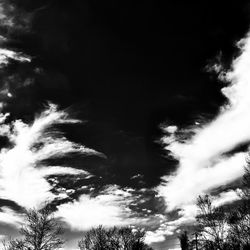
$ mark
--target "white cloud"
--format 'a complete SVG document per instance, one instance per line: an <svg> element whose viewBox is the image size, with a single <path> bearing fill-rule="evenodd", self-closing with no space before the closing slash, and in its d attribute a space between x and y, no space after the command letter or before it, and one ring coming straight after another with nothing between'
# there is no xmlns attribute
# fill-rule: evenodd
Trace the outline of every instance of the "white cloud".
<svg viewBox="0 0 250 250"><path fill-rule="evenodd" d="M218 207L225 204L234 202L235 201L240 200L241 198L239 194L241 193L241 190L239 189L235 190L231 190L220 193L217 197L214 198L212 204L213 206Z"/></svg>
<svg viewBox="0 0 250 250"><path fill-rule="evenodd" d="M158 230L154 231L148 231L146 232L145 243L148 244L154 243L157 242L161 242L165 241L165 237L166 233Z"/></svg>
<svg viewBox="0 0 250 250"><path fill-rule="evenodd" d="M187 162L191 159L182 159L183 168L177 171L176 175L164 177L165 181L158 187L158 191L161 196L165 197L169 210L179 207L183 205L195 202L198 196L203 194L216 187L223 185L225 185L242 176L244 172L245 158L245 153L238 153L231 157L227 158L221 158L217 159L217 162L209 162L204 164L202 168L200 166L202 165L193 165L194 161Z"/></svg>
<svg viewBox="0 0 250 250"><path fill-rule="evenodd" d="M179 165L175 173L164 177L162 182L157 189L161 195L165 198L168 210L172 210L178 208L185 210L186 206L194 204L198 195L204 194L217 187L227 184L243 176L246 153L235 153L230 156L224 154L244 143L250 142L250 97L250 35L248 34L246 38L241 40L238 44L241 48L241 55L233 61L230 72L223 72L223 78L227 80L230 84L222 89L222 93L227 97L228 101L221 109L218 115L210 122L202 126L185 129L178 129L174 126L166 126L165 129L166 134L162 140L165 145L165 149L169 151L172 156L179 161ZM220 195L221 202L237 199L234 192Z"/></svg>
<svg viewBox="0 0 250 250"><path fill-rule="evenodd" d="M27 63L31 62L31 57L11 47L9 42L12 42L12 34L16 35L20 32L23 33L30 30L31 17L34 14L25 12L24 10L19 8L12 1L4 0L0 0L0 27L4 30L9 31L4 34L0 34L0 69L4 68L12 61L16 61L22 63ZM9 81L12 80L14 86L17 88L21 81L16 76L16 74L11 74L13 75L3 76L1 80L0 99L1 99L0 106L0 110L6 106L6 100L13 97L12 89ZM27 86L27 83L31 81L30 79L26 79L22 85L23 86Z"/></svg>
<svg viewBox="0 0 250 250"><path fill-rule="evenodd" d="M30 23L32 14L26 12L22 9L17 8L14 4L7 0L2 0L0 3L0 27L8 31L6 35L0 35L0 68L4 68L8 64L10 60L13 60L21 62L31 62L31 57L20 52L14 50L10 48L8 48L7 44L11 39L11 34L15 32L16 33L20 31L24 32L29 30ZM11 96L11 93L5 93L9 96ZM1 94L5 90L1 89ZM3 103L0 104L3 105Z"/></svg>
<svg viewBox="0 0 250 250"><path fill-rule="evenodd" d="M10 59L22 62L29 62L32 60L26 55L21 54L23 53L16 52L8 49L0 48L0 67L4 66L8 64L9 60Z"/></svg>
<svg viewBox="0 0 250 250"><path fill-rule="evenodd" d="M102 225L107 227L118 226L134 225L138 224L142 225L148 222L147 218L140 217L136 214L129 208L129 204L134 200L134 196L126 190L122 190L117 186L110 186L101 192L98 196L92 197L89 195L81 195L79 199L74 201L70 203L60 205L56 214L59 217L64 221L74 230L80 230L78 231L87 230L98 225Z"/></svg>
<svg viewBox="0 0 250 250"><path fill-rule="evenodd" d="M1 207L0 216L0 223L3 223L14 226L21 225L19 224L23 223L23 216L17 213L11 209L7 207Z"/></svg>
<svg viewBox="0 0 250 250"><path fill-rule="evenodd" d="M185 204L183 204L179 207L181 208L178 212L178 217L172 221L170 216L165 215L164 217L163 215L160 225L158 229L154 231L147 232L148 237L147 242L150 243L157 242L169 235L173 235L176 232L178 232L178 230L181 226L188 225L193 225L197 222L195 218L197 214L198 210L198 208L195 203L191 203ZM238 193L240 193L240 190L227 190L229 191L221 192L220 194L213 196L211 196L212 204L214 207L218 207L225 204L231 203L235 201L240 199L240 197Z"/></svg>
<svg viewBox="0 0 250 250"><path fill-rule="evenodd" d="M5 1L2 1L0 4L0 17L1 25L4 26L8 26L12 27L13 25L13 17L10 17L7 12L7 3L6 5ZM13 9L13 6L12 7Z"/></svg>
<svg viewBox="0 0 250 250"><path fill-rule="evenodd" d="M172 235L177 227L176 225L172 225L168 223L167 216L162 214L147 214L149 210L142 207L140 205L143 194L135 195L137 191L130 188L122 188L116 185L106 187L101 193L96 196L87 195L85 194L80 196L78 200L75 200L70 203L62 204L57 207L58 211L54 214L67 224L72 231L83 232L97 226L102 225L105 227L111 227L116 226L120 227L125 226L139 227L145 230L146 233L145 238L145 242L148 244L165 241L167 235ZM130 208L131 205L136 205L137 211Z"/></svg>
<svg viewBox="0 0 250 250"><path fill-rule="evenodd" d="M175 235L174 234L179 225L178 223L171 223L173 222L168 220L171 219L167 215L159 214L158 216L160 220L159 219L158 223L156 219L154 227L155 226L158 224L158 225L157 229L153 230L148 230L146 233L145 242L148 244L150 244L158 242L162 242L166 240L167 236ZM157 218L157 215L156 216Z"/></svg>
<svg viewBox="0 0 250 250"><path fill-rule="evenodd" d="M52 200L57 196L51 193L52 186L46 181L45 177L54 174L58 175L63 174L80 175L87 177L90 175L87 171L74 169L75 168L56 166L52 167L44 165L40 162L51 157L59 157L64 156L70 153L77 153L85 155L98 154L97 152L76 143L68 141L64 136L54 129L50 130L51 126L62 123L77 123L81 121L70 118L66 111L59 111L56 105L50 104L47 109L35 118L34 122L30 124L26 124L20 120L16 120L10 124L1 123L0 128L0 134L7 136L14 146L7 148L3 148L0 152L0 197L14 201L21 206L28 208L39 207L43 202ZM4 123L4 115L2 115L2 120ZM38 145L37 148L33 146Z"/></svg>

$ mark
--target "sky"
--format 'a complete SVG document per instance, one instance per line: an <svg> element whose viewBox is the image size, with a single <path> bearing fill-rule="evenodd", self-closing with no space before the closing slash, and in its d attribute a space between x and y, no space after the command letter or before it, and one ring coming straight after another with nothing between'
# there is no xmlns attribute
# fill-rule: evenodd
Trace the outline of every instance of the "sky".
<svg viewBox="0 0 250 250"><path fill-rule="evenodd" d="M195 201L199 195L211 194L215 206L236 202L241 188L240 180L244 172L250 138L249 98L250 92L250 19L250 4L246 1L225 1L205 0L199 3L195 1L162 1L150 0L140 1L36 0L0 0L0 222L0 238L16 237L20 226L24 221L24 210L32 208L40 209L47 201L54 209L54 214L63 224L67 241L64 250L77 249L77 242L87 230L101 224L107 227L116 226L131 226L145 229L147 243L157 250L166 249L179 249L177 237L181 230L192 227L197 210Z"/></svg>

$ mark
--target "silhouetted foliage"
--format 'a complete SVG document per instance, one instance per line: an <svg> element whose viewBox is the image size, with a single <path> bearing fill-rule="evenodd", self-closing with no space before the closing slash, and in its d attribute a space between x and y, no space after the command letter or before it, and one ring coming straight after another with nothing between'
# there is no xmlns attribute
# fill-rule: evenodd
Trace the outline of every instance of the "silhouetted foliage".
<svg viewBox="0 0 250 250"><path fill-rule="evenodd" d="M34 209L30 210L26 213L26 224L21 228L20 233L23 237L20 239L15 239L8 242L4 242L4 249L7 250L50 250L59 249L63 245L64 241L59 237L63 234L62 229L59 225L56 219L52 215L50 210L46 208L38 211Z"/></svg>
<svg viewBox="0 0 250 250"><path fill-rule="evenodd" d="M247 159L247 166L245 168L245 172L243 177L243 181L245 198L250 199L250 154Z"/></svg>
<svg viewBox="0 0 250 250"><path fill-rule="evenodd" d="M200 234L200 243L202 243L204 249L218 250L226 249L227 245L228 226L227 219L227 214L222 207L214 207L210 198L207 194L206 196L202 197L200 195L197 201L197 205L199 209L198 214L196 218L199 226L202 229Z"/></svg>
<svg viewBox="0 0 250 250"><path fill-rule="evenodd" d="M189 241L187 231L185 231L181 233L178 238L179 238L180 244L182 250L188 250L189 248Z"/></svg>
<svg viewBox="0 0 250 250"><path fill-rule="evenodd" d="M199 228L199 233L196 234L196 240L190 241L189 245L190 249L220 250L229 250L250 249L250 163L248 160L248 164L245 170L245 173L243 177L243 188L241 193L239 194L241 199L237 204L232 204L229 206L223 206L217 207L213 206L211 198L207 195L198 198L197 205L199 210L196 218ZM194 241L197 244L194 247Z"/></svg>
<svg viewBox="0 0 250 250"><path fill-rule="evenodd" d="M102 226L89 230L84 236L83 239L79 241L78 245L81 250L151 250L153 249L144 243L145 232L141 230L134 230L129 227L125 227L119 228L115 227L108 229L106 229Z"/></svg>
<svg viewBox="0 0 250 250"><path fill-rule="evenodd" d="M240 248L249 249L250 249L250 163L248 158L247 163L247 165L245 169L245 173L243 177L243 190L242 188L243 193L241 193L241 200L239 205L237 206L231 211L230 216L228 221L230 226L229 233L229 241L230 239L232 245L235 245L235 250L237 246L239 250Z"/></svg>

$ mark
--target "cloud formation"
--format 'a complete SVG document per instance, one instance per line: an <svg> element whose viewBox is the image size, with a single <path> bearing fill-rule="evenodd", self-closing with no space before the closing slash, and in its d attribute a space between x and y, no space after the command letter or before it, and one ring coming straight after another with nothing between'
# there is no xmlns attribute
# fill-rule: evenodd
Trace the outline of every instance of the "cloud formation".
<svg viewBox="0 0 250 250"><path fill-rule="evenodd" d="M0 3L0 27L2 28L0 36L0 46L1 44L0 53L0 68L7 65L10 59L12 60L16 60L22 62L30 62L30 57L19 52L17 52L11 49L8 49L7 47L8 42L11 41L11 34L15 32L15 34L19 31L20 31L24 32L29 30L30 20L32 15L19 8L19 9L14 5L8 1L2 0Z"/></svg>
<svg viewBox="0 0 250 250"><path fill-rule="evenodd" d="M0 48L0 68L7 65L8 64L10 59L22 62L29 62L32 60L26 55L21 54L23 53L12 51L12 50Z"/></svg>
<svg viewBox="0 0 250 250"><path fill-rule="evenodd" d="M222 89L222 93L226 96L228 101L221 109L218 115L210 122L200 127L195 126L191 129L182 131L175 126L166 126L164 129L166 134L162 140L166 149L173 157L179 161L178 169L172 175L163 177L163 181L158 188L159 193L164 197L167 205L167 209L170 210L183 207L196 201L197 196L206 193L215 188L230 183L239 178L243 175L245 162L246 152L230 154L226 154L237 147L250 141L250 114L249 110L250 102L250 70L250 36L249 34L238 43L241 51L240 55L233 61L231 68L228 72L222 72L223 77L229 84ZM190 136L191 131L194 135Z"/></svg>
<svg viewBox="0 0 250 250"><path fill-rule="evenodd" d="M0 222L6 224L11 225L15 227L19 224L23 223L23 216L17 213L11 209L7 207L1 207L0 216Z"/></svg>
<svg viewBox="0 0 250 250"><path fill-rule="evenodd" d="M19 65L29 63L31 62L31 57L13 47L18 42L18 34L22 35L30 31L30 27L32 15L32 13L29 13L19 7L17 7L14 3L7 0L2 0L0 3L0 66L1 74L0 81L1 79L0 90L0 112L7 104L9 99L13 97L12 91L20 87L20 82L25 82L21 85L25 86L30 79L19 81L17 74L9 71L8 65L14 62ZM11 80L13 80L14 84L10 84ZM23 74L23 70L21 70Z"/></svg>
<svg viewBox="0 0 250 250"><path fill-rule="evenodd" d="M129 206L135 199L131 193L127 190L122 189L118 186L114 185L105 188L101 193L96 196L87 195L85 194L80 196L79 199L69 203L58 206L58 210L56 215L60 217L74 230L87 230L91 228L96 226L101 225L108 227L117 226L134 225L138 224L143 225L149 220L145 217L141 217L129 208Z"/></svg>
<svg viewBox="0 0 250 250"><path fill-rule="evenodd" d="M50 103L46 110L37 116L31 124L27 124L20 120L16 120L10 123L6 122L7 115L1 115L0 135L8 138L11 144L8 148L3 148L0 152L0 197L4 199L9 199L26 208L38 207L45 201L51 201L57 197L51 191L52 187L44 177L63 174L76 175L80 175L87 179L90 175L87 171L74 169L70 167L54 166L53 167L45 165L42 162L47 159L65 156L72 153L76 153L86 155L97 155L97 152L78 144L67 140L59 131L52 127L58 124L70 124L79 123L79 120L71 118L67 112L62 110L58 110L57 106Z"/></svg>
<svg viewBox="0 0 250 250"><path fill-rule="evenodd" d="M0 25L3 27L8 29L8 32L11 32L20 30L24 31L29 29L30 24L30 20L33 14L25 12L23 9L17 9L15 5L9 1L7 0L1 0L0 5Z"/></svg>

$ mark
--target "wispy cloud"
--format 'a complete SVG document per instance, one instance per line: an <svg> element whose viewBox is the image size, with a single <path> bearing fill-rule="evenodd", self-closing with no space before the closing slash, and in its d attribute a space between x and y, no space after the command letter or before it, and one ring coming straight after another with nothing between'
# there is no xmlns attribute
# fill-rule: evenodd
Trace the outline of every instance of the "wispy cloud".
<svg viewBox="0 0 250 250"><path fill-rule="evenodd" d="M6 48L8 42L12 40L11 35L13 32L16 35L17 32L21 31L22 33L30 30L30 27L32 14L26 12L22 9L18 8L11 2L7 0L2 0L0 3L0 27L2 28L0 36L0 46L1 44L0 53L0 67L4 66L4 65L8 64L9 59L15 60L23 62L26 61L30 61L29 57L19 52L14 51Z"/></svg>
<svg viewBox="0 0 250 250"><path fill-rule="evenodd" d="M51 167L43 164L42 162L47 159L60 157L73 153L77 153L85 155L99 154L97 152L76 143L69 141L60 133L55 128L51 129L54 125L59 124L79 123L79 120L71 118L67 112L62 110L58 110L56 105L49 104L48 108L35 118L34 123L27 124L20 120L17 120L10 123L5 123L3 119L7 117L2 115L2 123L0 127L0 135L7 136L12 145L8 148L3 148L0 152L0 198L9 199L26 208L37 207L45 201L51 201L57 196L51 192L52 187L45 178L47 176L65 174L81 175L86 178L90 175L87 171L74 169L69 167L55 166Z"/></svg>
<svg viewBox="0 0 250 250"><path fill-rule="evenodd" d="M216 159L217 162L205 162L202 166L202 162L196 165L192 162L187 162L183 159L182 163L183 168L178 170L177 175L163 177L164 182L162 182L158 189L160 194L165 197L168 205L168 209L171 210L185 204L189 204L190 202L194 202L198 196L203 194L214 188L230 183L234 180L239 178L244 174L245 157L245 153L239 153L229 158L224 158L226 157Z"/></svg>
<svg viewBox="0 0 250 250"><path fill-rule="evenodd" d="M55 214L60 217L74 230L86 230L96 226L101 225L108 227L114 226L137 225L144 225L148 223L150 219L150 217L141 216L130 208L131 203L135 202L135 198L132 194L129 189L123 189L116 185L112 185L105 188L96 196L87 195L85 194L80 196L78 200L73 201L69 203L58 206L58 212Z"/></svg>
<svg viewBox="0 0 250 250"><path fill-rule="evenodd" d="M51 202L55 199L62 199L69 198L70 193L82 192L76 188L69 189L55 186L59 183L55 176L62 175L75 175L79 176L83 179L90 178L92 174L84 170L72 168L71 166L49 166L47 160L70 156L74 153L85 155L103 155L80 144L70 141L59 131L54 127L59 124L73 124L82 122L71 117L66 111L58 109L56 105L50 103L47 108L40 114L35 117L33 122L27 123L21 120L16 120L9 123L9 114L0 113L0 136L7 137L11 146L3 148L0 152L0 198L10 200L25 208L38 208L46 202ZM87 194L83 194L77 199L67 203L59 205L56 215L61 217L73 230L84 230L100 224L107 226L138 225L147 224L148 220L144 215L132 210L129 205L134 206L137 202L138 197L131 193L129 189L123 189L119 186L113 185L105 188L97 195ZM8 4L8 0L0 2L0 25L10 31L8 34L1 34L0 39L0 69L5 70L10 63L14 61L21 63L28 63L32 61L30 56L8 47L8 43L11 39L10 34L18 29L23 32L28 28L31 15L18 10L18 15L15 15L17 11L16 6ZM13 98L17 89L23 86L26 87L33 81L29 79L23 81L19 76L19 72L9 75L7 72L0 89L0 97L2 102L0 108L5 106L9 98ZM16 214L10 210L4 208L2 213L0 213L0 222L5 220L2 218L7 215L5 221L17 225L21 223L21 216L17 216L17 220L15 220ZM55 182L51 181L53 178Z"/></svg>
<svg viewBox="0 0 250 250"><path fill-rule="evenodd" d="M183 204L178 207L181 208L177 211L177 215L175 219L171 218L171 216L165 215L166 216L162 215L162 218L160 226L154 231L150 231L147 233L148 237L148 239L147 239L150 243L155 242L163 241L167 236L172 235L178 232L181 227L185 225L193 226L197 223L195 218L197 214L198 210L198 208L195 203L190 202L190 203ZM211 196L212 204L214 207L218 207L227 204L231 203L240 199L240 189L236 189L238 190L230 190L222 192L217 195L213 195Z"/></svg>
<svg viewBox="0 0 250 250"><path fill-rule="evenodd" d="M0 222L3 223L14 226L15 228L18 225L22 225L20 224L24 221L23 219L24 217L11 209L7 207L1 207L0 216Z"/></svg>
<svg viewBox="0 0 250 250"><path fill-rule="evenodd" d="M206 193L215 188L229 183L241 177L244 171L245 159L245 152L230 154L225 155L240 145L250 141L250 113L249 109L250 103L250 70L250 38L249 34L238 43L242 53L233 61L231 70L227 72L223 72L223 78L227 80L229 86L222 88L222 93L227 97L228 101L221 109L218 115L210 122L200 127L196 126L183 132L175 126L166 126L165 129L166 134L162 141L165 145L165 149L176 159L180 162L178 168L172 175L163 177L163 181L158 188L159 193L165 198L168 210L184 207L195 202L198 195Z"/></svg>
<svg viewBox="0 0 250 250"><path fill-rule="evenodd" d="M1 73L0 96L0 111L7 105L8 99L13 97L12 90L16 89L20 83L17 78L15 74L8 72L7 67L10 63L17 62L22 64L31 62L31 57L22 52L12 46L17 42L17 34L23 34L30 31L30 27L32 15L32 13L29 13L19 8L15 5L13 1L3 0L0 3L0 66ZM14 79L14 84L15 88L11 87L11 79ZM25 86L27 80L21 85ZM13 38L13 36L15 41L13 44Z"/></svg>
<svg viewBox="0 0 250 250"><path fill-rule="evenodd" d="M0 67L5 66L8 64L10 59L22 62L29 62L32 60L26 55L21 54L23 53L12 51L12 50L0 48Z"/></svg>
<svg viewBox="0 0 250 250"><path fill-rule="evenodd" d="M33 14L25 12L23 9L18 8L11 2L7 0L1 0L0 5L0 25L3 27L8 28L8 31L13 31L13 29L16 33L19 29L20 30L24 31L29 29L30 24L30 20Z"/></svg>

